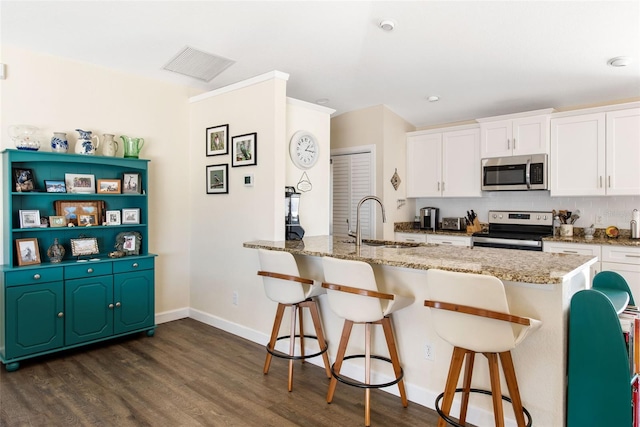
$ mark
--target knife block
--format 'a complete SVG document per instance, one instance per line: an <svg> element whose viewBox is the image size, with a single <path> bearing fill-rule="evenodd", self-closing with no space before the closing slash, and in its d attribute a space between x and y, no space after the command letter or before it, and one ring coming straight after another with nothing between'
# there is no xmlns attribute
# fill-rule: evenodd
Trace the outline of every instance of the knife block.
<svg viewBox="0 0 640 427"><path fill-rule="evenodd" d="M469 234L482 231L482 227L480 224L478 219L476 218L475 218L472 225L467 226L466 228L466 232Z"/></svg>

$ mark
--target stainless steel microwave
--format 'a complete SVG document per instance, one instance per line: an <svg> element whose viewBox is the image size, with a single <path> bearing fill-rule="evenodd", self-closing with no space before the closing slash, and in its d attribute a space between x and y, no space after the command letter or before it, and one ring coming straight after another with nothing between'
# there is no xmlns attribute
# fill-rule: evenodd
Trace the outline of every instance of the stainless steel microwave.
<svg viewBox="0 0 640 427"><path fill-rule="evenodd" d="M534 155L517 156L482 159L482 183L481 190L486 191L501 191L544 190L548 190L548 158L547 154L538 154Z"/></svg>

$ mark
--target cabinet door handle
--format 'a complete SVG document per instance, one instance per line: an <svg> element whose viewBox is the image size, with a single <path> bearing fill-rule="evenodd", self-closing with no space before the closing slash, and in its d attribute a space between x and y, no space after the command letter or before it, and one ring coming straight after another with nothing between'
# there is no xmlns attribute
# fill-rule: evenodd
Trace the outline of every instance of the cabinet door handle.
<svg viewBox="0 0 640 427"><path fill-rule="evenodd" d="M121 307L121 303L120 302L116 302L115 306L117 307Z"/></svg>
<svg viewBox="0 0 640 427"><path fill-rule="evenodd" d="M608 179L608 188L611 188L611 177L609 174Z"/></svg>
<svg viewBox="0 0 640 427"><path fill-rule="evenodd" d="M513 138L513 148L515 151L516 147L516 138Z"/></svg>
<svg viewBox="0 0 640 427"><path fill-rule="evenodd" d="M625 254L625 257L638 258L640 258L640 255L633 255Z"/></svg>
<svg viewBox="0 0 640 427"><path fill-rule="evenodd" d="M507 149L510 149L510 139L507 139Z"/></svg>
<svg viewBox="0 0 640 427"><path fill-rule="evenodd" d="M442 190L444 193L445 189L445 182L442 182Z"/></svg>
<svg viewBox="0 0 640 427"><path fill-rule="evenodd" d="M563 253L572 254L578 254L578 251L567 250L563 250Z"/></svg>
<svg viewBox="0 0 640 427"><path fill-rule="evenodd" d="M440 183L438 180L437 186L437 190L440 191Z"/></svg>
<svg viewBox="0 0 640 427"><path fill-rule="evenodd" d="M137 263L138 262L132 264L133 269L134 268L136 268L140 265Z"/></svg>
<svg viewBox="0 0 640 427"><path fill-rule="evenodd" d="M414 242L415 240L416 239L406 238L405 241L410 242Z"/></svg>
<svg viewBox="0 0 640 427"><path fill-rule="evenodd" d="M57 315L58 318L60 318L64 317L64 313L63 312L59 312Z"/></svg>
<svg viewBox="0 0 640 427"><path fill-rule="evenodd" d="M41 279L41 275L37 273L33 275L33 279L36 280L37 280Z"/></svg>
<svg viewBox="0 0 640 427"><path fill-rule="evenodd" d="M452 244L452 242L446 241L442 241L441 244Z"/></svg>
<svg viewBox="0 0 640 427"><path fill-rule="evenodd" d="M88 268L87 271L87 273L92 273L94 272L93 268Z"/></svg>
<svg viewBox="0 0 640 427"><path fill-rule="evenodd" d="M110 303L108 306L109 309L113 309L114 308L114 304Z"/></svg>
<svg viewBox="0 0 640 427"><path fill-rule="evenodd" d="M599 188L602 188L602 176L600 176L599 179Z"/></svg>

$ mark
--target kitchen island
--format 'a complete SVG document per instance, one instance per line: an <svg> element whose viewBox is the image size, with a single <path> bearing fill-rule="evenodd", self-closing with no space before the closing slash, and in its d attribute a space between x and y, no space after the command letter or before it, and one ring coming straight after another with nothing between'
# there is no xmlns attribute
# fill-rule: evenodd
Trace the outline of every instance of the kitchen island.
<svg viewBox="0 0 640 427"><path fill-rule="evenodd" d="M323 256L365 261L373 265L380 291L415 296L415 303L392 315L400 357L404 369L408 397L411 401L433 408L436 397L444 388L452 347L437 336L431 324L429 310L423 306L423 301L429 297L426 291L426 270L431 268L496 276L504 282L509 303L513 313L538 319L543 322L542 328L530 336L512 352L524 405L531 413L536 426L561 426L565 424L565 413L567 313L571 297L575 292L589 286L589 268L596 258L585 256L486 248L468 248L422 244L397 247L390 242L371 242L380 246L362 245L357 251L354 243L347 239L328 236L305 237L302 241L252 241L244 244L245 248L287 251L295 255L302 275L317 280L323 280L321 260ZM334 361L343 321L333 314L326 303L325 296L320 296L320 304L325 333L328 339L330 356ZM490 396L473 395L467 421L476 425L494 425ZM473 386L490 390L488 371L483 358L477 358L474 371ZM362 331L354 329L354 337L350 343L349 352L363 352L364 342ZM374 337L374 351L386 355L383 335L377 331ZM346 375L361 378L362 366L344 364L343 371ZM393 374L376 365L374 379L388 380ZM510 405L504 405L509 425L515 425ZM432 347L433 360L426 360L425 345ZM508 390L503 380L503 390ZM454 402L454 412L459 407ZM391 387L388 392L396 393Z"/></svg>

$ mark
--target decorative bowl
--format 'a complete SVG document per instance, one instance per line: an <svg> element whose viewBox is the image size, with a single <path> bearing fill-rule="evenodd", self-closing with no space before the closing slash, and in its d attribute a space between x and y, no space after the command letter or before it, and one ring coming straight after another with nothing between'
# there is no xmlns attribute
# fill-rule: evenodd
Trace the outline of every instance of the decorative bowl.
<svg viewBox="0 0 640 427"><path fill-rule="evenodd" d="M13 125L9 127L8 132L17 149L21 150L36 151L40 149L40 141L39 128L28 125Z"/></svg>

